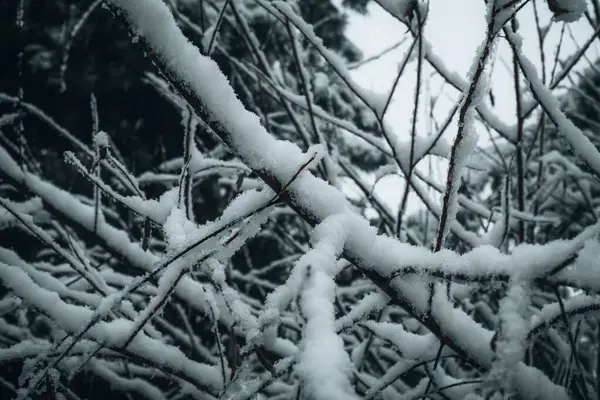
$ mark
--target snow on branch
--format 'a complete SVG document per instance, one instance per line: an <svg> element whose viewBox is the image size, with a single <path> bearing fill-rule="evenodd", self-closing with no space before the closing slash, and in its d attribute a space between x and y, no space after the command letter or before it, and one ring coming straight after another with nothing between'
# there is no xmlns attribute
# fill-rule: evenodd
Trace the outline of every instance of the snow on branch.
<svg viewBox="0 0 600 400"><path fill-rule="evenodd" d="M276 140L267 133L256 116L245 109L214 62L203 56L183 35L177 26L169 10L160 1L120 0L111 0L126 16L134 31L151 47L159 62L174 82L184 89L183 93L191 104L202 104L202 108L195 111L207 116L212 129L253 169L259 172L266 181L277 189L283 187L303 162L302 152L294 145ZM415 253L416 249L402 245L394 240L379 236L366 222L352 212L341 193L305 171L299 174L286 190L290 205L313 224L324 220L329 216L336 214L347 214L350 235L344 247L344 255L365 271L369 277L397 303L419 316L426 310L427 302L425 291L426 285L417 281L401 281L396 279L389 283L385 277L390 274L398 260ZM468 316L448 303L439 299L434 301L437 306L434 314L422 320L427 326L447 338L450 348L471 358L484 367L490 367L492 353L488 345L491 335ZM430 254L424 254L420 264L425 264L434 256ZM466 340L464 332L469 332L468 337L472 340ZM549 380L541 386L547 387Z"/></svg>
<svg viewBox="0 0 600 400"><path fill-rule="evenodd" d="M94 311L84 307L64 303L57 294L42 288L34 283L28 275L16 267L1 263L0 268L0 280L18 296L25 299L47 316L51 318L69 333L74 333L89 320ZM189 360L181 351L174 347L166 345L160 341L150 338L144 334L140 334L129 345L125 350L148 361L152 365L163 365L175 373L201 387L206 387L215 392L222 384L221 377L216 368ZM120 344L124 341L132 323L124 319L117 319L110 322L102 322L97 324L89 330L86 336L103 345L110 348L119 348Z"/></svg>
<svg viewBox="0 0 600 400"><path fill-rule="evenodd" d="M496 198L481 200L479 191L488 191L485 178L473 184L468 173L485 174L470 163L477 143L476 112L484 124L498 131L511 149L518 135L485 105L487 70L498 33L524 3L510 0L487 1L487 31L466 79L448 71L421 33L428 16L427 2L375 0L413 32L414 40L398 71L398 80L419 45L418 74L426 73L426 61L463 94L436 134L421 137L414 125L410 141L402 141L382 122L396 84L383 96L366 91L353 80L343 59L316 34L328 18L308 25L296 4L279 1L202 3L201 23L185 15L191 4L168 0L107 0L103 6L126 24L137 48L146 53L160 73L146 79L181 115L183 138L182 158L162 148L162 161L144 171L121 155L110 135L100 130L99 106L92 94L92 133L89 147L35 106L1 93L0 100L35 116L79 153L66 152L66 161L88 180L70 192L34 165L23 144L0 131L0 233L25 232L36 245L23 251L0 247L0 363L23 362L19 388L0 380L22 399L45 390L69 394L65 384L82 372L95 375L126 395L150 398L239 399L301 399L492 398L499 390L523 399L568 398L571 390L586 390L592 373L581 369L581 350L598 331L585 317L600 309L598 296L575 291L600 292L596 261L600 248L598 218L583 221L568 239L514 241L510 223L531 224L532 238L550 223L565 224L561 217L541 211L535 198L544 196L541 186L530 207L511 208L511 164L497 159L508 170L488 178L505 181L499 215ZM600 171L600 158L590 141L568 121L521 51L519 37L507 27L506 33L538 101L593 170ZM381 178L401 172L422 203L426 220L396 217L374 189ZM535 153L530 155L540 176L544 164L564 168L563 173L547 172L557 186L572 177L581 193L569 186L564 192L587 204L595 215L591 176L580 171L567 156ZM434 155L450 160L445 186L423 171L421 159ZM291 40L293 53L282 63L265 44L272 39ZM540 349L563 360L554 372L527 357ZM452 146L441 137L457 112L459 129ZM553 11L558 18L571 19L582 10L578 4ZM23 118L18 112L0 116L0 128ZM376 157L366 175L354 159ZM183 34L180 26L191 31L201 50ZM215 60L229 64L227 78ZM420 101L416 95L413 118L416 123ZM358 195L348 193L348 181L359 189ZM266 39L255 24L270 27ZM231 37L240 46L230 53ZM459 206L469 215L457 219ZM506 148L494 148L502 159Z"/></svg>
<svg viewBox="0 0 600 400"><path fill-rule="evenodd" d="M516 55L520 66L530 86L533 95L541 105L545 112L552 121L559 129L562 134L572 147L575 153L595 172L596 176L600 176L600 153L587 136L568 119L564 112L560 110L560 105L555 97L549 89L545 87L540 79L532 62L523 54L522 47L522 38L510 28L506 27L507 38Z"/></svg>

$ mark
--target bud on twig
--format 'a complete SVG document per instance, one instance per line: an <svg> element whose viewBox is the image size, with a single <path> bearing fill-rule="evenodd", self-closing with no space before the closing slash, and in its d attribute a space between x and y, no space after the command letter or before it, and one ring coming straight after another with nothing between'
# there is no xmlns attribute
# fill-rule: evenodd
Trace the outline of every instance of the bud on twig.
<svg viewBox="0 0 600 400"><path fill-rule="evenodd" d="M98 160L102 160L106 158L108 151L109 146L110 148L107 132L101 131L94 135L93 141L98 153Z"/></svg>
<svg viewBox="0 0 600 400"><path fill-rule="evenodd" d="M547 0L548 6L553 14L556 21L569 22L574 22L578 20L585 12L587 7L585 0Z"/></svg>

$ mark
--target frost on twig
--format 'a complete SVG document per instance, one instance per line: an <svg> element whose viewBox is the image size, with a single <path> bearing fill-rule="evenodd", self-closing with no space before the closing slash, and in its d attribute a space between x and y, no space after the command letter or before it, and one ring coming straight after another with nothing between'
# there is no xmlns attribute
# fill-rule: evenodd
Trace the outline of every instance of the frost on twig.
<svg viewBox="0 0 600 400"><path fill-rule="evenodd" d="M442 247L450 227L455 219L458 208L457 199L458 189L461 182L462 173L469 157L477 145L479 137L475 131L474 120L476 107L481 101L486 90L487 80L485 69L493 51L497 31L495 30L496 18L494 11L496 2L492 1L488 6L487 26L486 37L477 50L469 71L470 83L467 91L463 93L462 102L459 112L458 131L451 150L442 207L442 212L439 219L438 232L434 246L435 251L439 251Z"/></svg>

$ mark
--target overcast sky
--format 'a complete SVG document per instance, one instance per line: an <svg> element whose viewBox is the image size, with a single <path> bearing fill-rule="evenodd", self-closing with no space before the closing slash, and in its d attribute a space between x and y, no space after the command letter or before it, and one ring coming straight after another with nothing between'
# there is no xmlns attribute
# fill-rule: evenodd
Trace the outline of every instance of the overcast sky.
<svg viewBox="0 0 600 400"><path fill-rule="evenodd" d="M476 49L483 39L484 29L484 0L430 0L430 10L424 36L431 44L435 53L444 61L447 67L465 77L470 66ZM367 17L351 13L350 24L347 35L364 53L365 58L377 54L405 37L406 27L397 21L372 1ZM505 41L500 39L491 85L496 99L494 110L506 123L515 123L515 104L511 53ZM383 93L388 92L410 40L405 45L381 58L352 72L355 80L366 88ZM416 63L413 63L400 81L391 106L385 119L399 136L409 135L416 76ZM528 5L519 14L519 33L524 37L523 50L539 69L541 65L537 34L532 6ZM564 59L589 37L593 30L583 18L579 21L568 25L560 58ZM390 178L378 185L378 192L384 196L390 206L396 209L404 185L399 178ZM434 112L439 121L443 120L459 94L447 85ZM562 25L556 22L551 28L545 47L546 58L553 60ZM442 80L430 74L430 68L426 74L428 86L423 89L424 97L436 95L441 87ZM550 21L551 15L545 3L538 0L538 8L541 20L545 25ZM586 54L593 61L599 56L598 46L594 44ZM420 118L419 134L427 135L426 118ZM455 123L448 133L448 141L457 133ZM479 132L481 144L485 144L487 132ZM418 204L418 200L412 199L412 210ZM445 176L445 166L441 166L441 172ZM579 69L586 66L581 62Z"/></svg>

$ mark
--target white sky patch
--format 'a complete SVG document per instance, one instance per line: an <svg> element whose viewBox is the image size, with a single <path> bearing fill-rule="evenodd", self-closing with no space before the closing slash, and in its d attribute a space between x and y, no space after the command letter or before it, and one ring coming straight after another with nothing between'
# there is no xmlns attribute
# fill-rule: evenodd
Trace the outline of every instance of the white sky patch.
<svg viewBox="0 0 600 400"><path fill-rule="evenodd" d="M477 47L481 42L485 29L484 3L479 0L431 0L428 21L425 27L425 38L432 45L433 51L445 64L447 68L465 79ZM369 14L364 16L351 12L347 35L363 52L365 58L375 55L401 40L407 33L406 27L373 2L369 7ZM502 122L511 125L516 122L514 84L512 68L512 55L506 39L500 38L490 84L495 100L495 106L490 108ZM432 96L437 98L434 114L439 123L443 120L458 98L458 92L447 84L427 65L423 74L424 84L417 128L418 134L427 135L433 131L428 120L426 106ZM397 72L397 67L410 44L409 39L403 45L379 59L352 70L353 79L365 88L374 92L388 93ZM403 140L409 139L416 81L416 62L413 61L406 70L397 87L385 120ZM532 5L527 5L519 14L519 32L523 39L523 51L542 74L537 32ZM563 60L585 42L593 30L583 18L566 26L561 55ZM404 180L396 175L380 180L376 190L395 213L405 185ZM544 48L547 61L546 71L550 75L562 24L554 23L547 37ZM433 167L433 174L440 183L446 175L446 161L437 161ZM545 2L537 2L541 24L547 24L552 16ZM600 54L598 44L593 44L586 53L590 60L595 60ZM420 201L412 192L409 198L409 211L413 211L420 207ZM456 117L448 129L446 137L450 140L456 135ZM479 146L489 142L487 133L482 131ZM581 70L589 64L580 61L574 70ZM423 162L420 167L426 167L428 162ZM525 98L531 96L525 91ZM489 103L489 97L483 100Z"/></svg>

